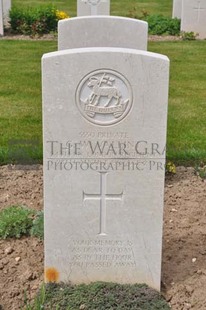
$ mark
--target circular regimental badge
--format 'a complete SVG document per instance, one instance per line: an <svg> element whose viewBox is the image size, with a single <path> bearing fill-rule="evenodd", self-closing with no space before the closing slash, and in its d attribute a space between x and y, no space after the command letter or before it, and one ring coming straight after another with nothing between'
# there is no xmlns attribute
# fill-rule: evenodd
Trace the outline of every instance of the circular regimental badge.
<svg viewBox="0 0 206 310"><path fill-rule="evenodd" d="M96 5L100 3L102 1L100 0L88 0L88 3L91 5Z"/></svg>
<svg viewBox="0 0 206 310"><path fill-rule="evenodd" d="M129 83L126 78L119 73L111 70L102 69L90 73L82 79L77 88L76 95L76 102L79 109L83 117L87 119L90 122L97 125L106 126L118 123L125 118L128 114L131 108L132 104L132 92L131 87Z"/></svg>

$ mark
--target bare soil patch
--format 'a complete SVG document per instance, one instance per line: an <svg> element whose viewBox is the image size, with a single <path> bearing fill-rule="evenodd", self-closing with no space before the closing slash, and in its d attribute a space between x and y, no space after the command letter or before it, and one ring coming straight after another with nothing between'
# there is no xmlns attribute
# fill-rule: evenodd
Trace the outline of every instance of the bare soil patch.
<svg viewBox="0 0 206 310"><path fill-rule="evenodd" d="M57 33L53 33L41 35L33 35L35 36L19 34L14 34L8 31L7 31L3 37L0 37L0 39L5 40L39 40L49 40L47 41L57 40ZM175 36L161 35L163 36L155 35L149 35L148 38L149 41L178 41L182 40L181 36Z"/></svg>
<svg viewBox="0 0 206 310"><path fill-rule="evenodd" d="M162 277L162 290L164 295L171 305L173 310L185 310L189 309L200 310L206 310L206 193L206 182L199 177L195 175L193 168L178 167L176 176L166 176L163 250ZM31 298L35 295L43 280L43 242L35 238L28 237L17 240L13 239L9 240L0 240L0 304L3 310L14 310L19 309L23 302L25 289L29 298ZM42 182L42 166L38 165L27 170L25 166L23 170L15 170L15 167L6 166L0 167L0 210L14 204L20 204L37 210L41 210L43 206Z"/></svg>
<svg viewBox="0 0 206 310"><path fill-rule="evenodd" d="M0 36L0 39L5 40L32 40L36 41L37 40L46 40L48 41L57 40L57 33L52 33L41 35L30 35L16 34L12 33L9 29L7 29L4 34L4 36Z"/></svg>

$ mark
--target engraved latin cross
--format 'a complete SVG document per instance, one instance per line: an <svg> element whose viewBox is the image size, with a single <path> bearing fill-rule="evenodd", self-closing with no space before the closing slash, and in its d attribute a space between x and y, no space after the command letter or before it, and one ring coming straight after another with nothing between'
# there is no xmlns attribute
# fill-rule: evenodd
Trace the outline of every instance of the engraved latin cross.
<svg viewBox="0 0 206 310"><path fill-rule="evenodd" d="M100 203L100 226L99 235L106 235L106 206L107 200L119 200L121 201L123 196L123 192L119 194L108 194L106 193L107 185L107 172L100 172L100 194L86 194L83 190L83 201L90 200L98 200Z"/></svg>
<svg viewBox="0 0 206 310"><path fill-rule="evenodd" d="M192 8L197 11L197 21L199 21L201 12L205 10L206 10L206 7L201 7L201 1L199 0L198 3L197 7Z"/></svg>
<svg viewBox="0 0 206 310"><path fill-rule="evenodd" d="M91 9L91 15L98 15L98 6L100 3L107 2L107 0L82 0L82 2L87 3L90 5Z"/></svg>

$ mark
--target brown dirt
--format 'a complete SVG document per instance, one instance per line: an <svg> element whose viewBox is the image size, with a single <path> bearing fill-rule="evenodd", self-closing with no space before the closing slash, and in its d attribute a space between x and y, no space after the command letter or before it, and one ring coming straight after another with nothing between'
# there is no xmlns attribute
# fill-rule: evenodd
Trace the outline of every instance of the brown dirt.
<svg viewBox="0 0 206 310"><path fill-rule="evenodd" d="M199 177L195 175L193 168L178 167L177 174L166 178L163 250L162 277L162 290L164 295L171 305L173 310L185 310L189 309L200 310L206 310L206 193L206 182ZM43 243L35 238L23 238L19 240L0 240L0 303L4 310L14 310L19 309L24 299L24 293L26 289L29 299L34 296L43 280ZM7 165L0 168L0 209L4 208L13 204L22 204L38 210L42 209L43 200L42 195L42 166L35 166L36 170L15 170L15 166L11 171Z"/></svg>
<svg viewBox="0 0 206 310"><path fill-rule="evenodd" d="M30 35L16 34L11 33L8 31L6 31L3 36L0 37L0 40L34 40L32 41L46 40L50 41L57 40L57 33L46 34L39 36L41 35L33 35L35 36Z"/></svg>
<svg viewBox="0 0 206 310"><path fill-rule="evenodd" d="M45 34L41 36L37 35L33 36L29 35L19 35L6 32L4 36L2 37L0 37L0 40L34 40L32 41L39 40L46 40L50 41L57 40L57 33L52 34ZM161 35L163 36L155 35L149 35L148 38L149 41L178 41L182 40L181 36L171 36Z"/></svg>

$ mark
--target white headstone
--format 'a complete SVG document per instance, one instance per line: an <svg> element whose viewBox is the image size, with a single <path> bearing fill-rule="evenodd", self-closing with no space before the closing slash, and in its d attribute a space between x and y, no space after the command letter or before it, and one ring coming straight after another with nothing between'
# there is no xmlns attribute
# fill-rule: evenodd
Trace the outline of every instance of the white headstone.
<svg viewBox="0 0 206 310"><path fill-rule="evenodd" d="M199 34L198 38L202 39L206 39L206 1L204 0L183 0L182 9L181 30L187 32L194 32Z"/></svg>
<svg viewBox="0 0 206 310"><path fill-rule="evenodd" d="M45 217L45 281L62 281L76 283L99 281L109 281L123 283L146 283L155 289L160 289L162 238L165 148L166 136L168 89L169 62L167 57L160 55L132 49L110 48L87 48L61 51L43 55L43 64L44 156L44 195Z"/></svg>
<svg viewBox="0 0 206 310"><path fill-rule="evenodd" d="M173 11L172 16L173 18L177 18L181 19L182 9L182 0L173 0Z"/></svg>
<svg viewBox="0 0 206 310"><path fill-rule="evenodd" d="M110 0L77 0L77 16L81 16L96 15L110 15Z"/></svg>
<svg viewBox="0 0 206 310"><path fill-rule="evenodd" d="M113 47L132 48L136 49L147 50L148 32L148 25L146 22L134 19L121 17L107 16L91 16L87 17L80 17L63 20L58 23L58 49L60 50L73 48L92 47Z"/></svg>
<svg viewBox="0 0 206 310"><path fill-rule="evenodd" d="M3 18L3 5L2 0L0 0L0 36L3 36L4 34Z"/></svg>
<svg viewBox="0 0 206 310"><path fill-rule="evenodd" d="M4 20L5 20L7 21L9 17L9 12L11 8L11 0L3 0L3 12Z"/></svg>

